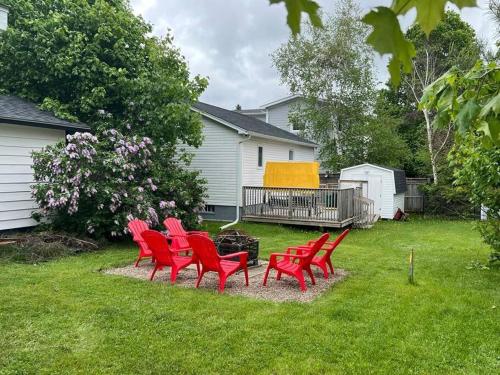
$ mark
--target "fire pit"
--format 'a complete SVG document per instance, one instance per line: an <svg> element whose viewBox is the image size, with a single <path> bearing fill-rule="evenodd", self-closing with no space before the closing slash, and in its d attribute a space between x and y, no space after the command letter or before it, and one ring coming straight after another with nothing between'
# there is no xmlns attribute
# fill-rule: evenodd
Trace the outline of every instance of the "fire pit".
<svg viewBox="0 0 500 375"><path fill-rule="evenodd" d="M220 255L226 255L242 251L248 251L248 257L247 266L257 266L258 264L259 240L240 230L226 230L221 232L215 237L214 242ZM238 260L236 256L234 260Z"/></svg>

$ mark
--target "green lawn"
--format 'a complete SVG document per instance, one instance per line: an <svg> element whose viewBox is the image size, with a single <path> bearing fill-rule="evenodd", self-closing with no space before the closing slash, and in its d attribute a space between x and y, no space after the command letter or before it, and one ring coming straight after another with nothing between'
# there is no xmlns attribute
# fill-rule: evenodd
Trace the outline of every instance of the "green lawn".
<svg viewBox="0 0 500 375"><path fill-rule="evenodd" d="M498 270L466 269L475 260L486 261L488 252L470 222L415 219L409 223L380 222L371 230L353 230L334 256L334 266L349 270L350 276L311 304L275 303L153 283L100 273L98 269L130 263L136 254L133 245L117 246L102 252L66 258L37 265L0 263L0 373L247 373L433 373L491 374L500 372L500 274ZM317 236L317 232L268 225L246 224L239 227L260 238L263 256ZM417 286L409 285L407 281L408 252L415 248ZM213 223L207 226L213 231L218 227Z"/></svg>

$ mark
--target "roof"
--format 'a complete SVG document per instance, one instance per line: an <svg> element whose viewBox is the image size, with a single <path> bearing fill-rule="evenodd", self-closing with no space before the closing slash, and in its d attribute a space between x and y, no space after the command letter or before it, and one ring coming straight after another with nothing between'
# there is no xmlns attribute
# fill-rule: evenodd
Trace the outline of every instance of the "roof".
<svg viewBox="0 0 500 375"><path fill-rule="evenodd" d="M277 105L291 101L295 100L296 99L302 98L302 96L297 94L295 94L282 98L281 98L265 104L260 107L263 109L264 109Z"/></svg>
<svg viewBox="0 0 500 375"><path fill-rule="evenodd" d="M406 179L406 175L404 170L399 169L370 163L366 163L341 169L346 170L360 167L365 166L371 166L393 172L394 178L395 190L395 194L403 193L407 191Z"/></svg>
<svg viewBox="0 0 500 375"><path fill-rule="evenodd" d="M292 143L297 143L312 147L316 147L318 145L292 133L281 129L275 126L250 116L204 103L199 102L193 105L193 109L198 111L210 117L245 134L275 138Z"/></svg>
<svg viewBox="0 0 500 375"><path fill-rule="evenodd" d="M0 122L8 122L14 124L64 129L69 130L80 130L85 131L90 130L89 126L85 124L77 122L71 122L57 118L51 113L40 109L34 104L18 97L5 95L0 95Z"/></svg>

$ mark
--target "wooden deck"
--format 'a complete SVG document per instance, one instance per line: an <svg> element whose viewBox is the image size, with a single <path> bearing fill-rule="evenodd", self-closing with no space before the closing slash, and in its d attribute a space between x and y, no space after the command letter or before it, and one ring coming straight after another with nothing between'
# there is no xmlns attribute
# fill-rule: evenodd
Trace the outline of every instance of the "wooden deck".
<svg viewBox="0 0 500 375"><path fill-rule="evenodd" d="M373 208L373 202L361 196L361 189L350 188L346 189L330 188L310 189L288 188L269 188L244 186L243 191L243 202L242 219L246 221L279 223L336 228L342 228L359 223L368 224Z"/></svg>

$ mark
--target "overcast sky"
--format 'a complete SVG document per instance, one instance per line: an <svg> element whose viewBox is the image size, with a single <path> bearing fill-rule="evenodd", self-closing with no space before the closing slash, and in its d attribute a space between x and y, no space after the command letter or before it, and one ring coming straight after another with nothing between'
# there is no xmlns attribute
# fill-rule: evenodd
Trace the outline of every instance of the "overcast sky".
<svg viewBox="0 0 500 375"><path fill-rule="evenodd" d="M270 6L267 0L131 0L132 10L153 25L154 34L162 36L169 28L174 36L174 44L181 49L189 64L191 73L209 77L209 86L200 99L208 103L231 109L238 103L244 108L256 107L289 94L287 87L281 85L279 77L272 65L270 54L289 38L289 30L285 23L286 13L283 4ZM462 17L474 27L478 36L493 45L495 27L490 16L486 12L488 0L479 0L480 8L469 8L461 12ZM376 78L383 83L388 79L384 60L376 58ZM359 0L360 5L364 13L376 4L390 3L390 0ZM317 0L326 12L332 11L335 0Z"/></svg>

